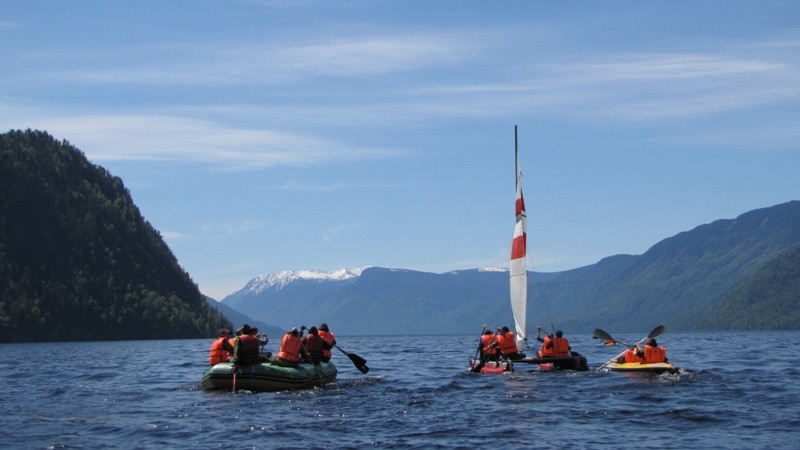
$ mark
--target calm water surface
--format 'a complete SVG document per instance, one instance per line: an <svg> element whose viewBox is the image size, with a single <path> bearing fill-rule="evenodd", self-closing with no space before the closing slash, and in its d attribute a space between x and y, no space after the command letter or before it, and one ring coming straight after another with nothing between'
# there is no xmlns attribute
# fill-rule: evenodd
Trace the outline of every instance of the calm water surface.
<svg viewBox="0 0 800 450"><path fill-rule="evenodd" d="M505 448L800 448L800 333L667 333L657 339L667 348L670 361L686 369L679 374L643 377L616 373L528 372L500 375L479 375L467 373L467 357L473 354L479 336L339 337L340 347L369 359L370 373L363 376L342 353L333 358L340 370L338 382L318 389L282 393L206 392L199 389L211 340L199 340L0 345L0 448L366 448L474 448L482 446ZM599 347L589 334L570 336L574 349L586 355L593 369L623 350L619 347ZM642 336L609 332L619 339L639 340Z"/></svg>

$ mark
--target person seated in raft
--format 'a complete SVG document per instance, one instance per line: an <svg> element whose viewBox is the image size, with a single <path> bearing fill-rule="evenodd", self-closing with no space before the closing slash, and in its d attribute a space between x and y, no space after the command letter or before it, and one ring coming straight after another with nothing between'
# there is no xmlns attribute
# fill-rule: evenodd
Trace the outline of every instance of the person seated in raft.
<svg viewBox="0 0 800 450"><path fill-rule="evenodd" d="M273 364L286 367L298 367L301 360L301 356L308 358L308 354L303 347L303 342L300 337L300 333L296 327L294 327L284 335L281 341L280 348L278 355L271 358L270 362Z"/></svg>
<svg viewBox="0 0 800 450"><path fill-rule="evenodd" d="M538 358L551 358L555 355L553 343L554 336L551 334L547 334L543 339L541 336L543 329L540 325L537 329L537 333L536 340L543 343L541 349L538 353Z"/></svg>
<svg viewBox="0 0 800 450"><path fill-rule="evenodd" d="M228 362L230 358L230 354L234 352L234 347L229 343L230 331L224 328L219 330L218 337L211 345L210 350L209 364L212 366L221 362Z"/></svg>
<svg viewBox="0 0 800 450"><path fill-rule="evenodd" d="M308 335L303 340L303 345L313 363L317 364L324 361L324 349L330 350L333 346L321 337L318 330L315 326L311 326L308 331Z"/></svg>
<svg viewBox="0 0 800 450"><path fill-rule="evenodd" d="M645 341L644 354L644 359L646 364L657 363L663 363L668 362L666 355L666 348L658 346L656 340L653 338L649 338Z"/></svg>
<svg viewBox="0 0 800 450"><path fill-rule="evenodd" d="M571 348L569 342L569 340L563 337L563 332L559 329L552 340L553 353L555 358L566 358L571 356Z"/></svg>
<svg viewBox="0 0 800 450"><path fill-rule="evenodd" d="M621 355L613 361L617 363L629 363L634 362L650 364L653 363L661 363L668 362L666 355L666 349L663 347L658 347L656 340L653 338L648 338L645 342L645 346L643 349L637 344L633 345Z"/></svg>
<svg viewBox="0 0 800 450"><path fill-rule="evenodd" d="M231 362L239 366L251 364L255 364L260 362L259 343L258 338L252 334L252 329L249 324L244 324L241 329L241 335L236 338L233 356Z"/></svg>
<svg viewBox="0 0 800 450"><path fill-rule="evenodd" d="M323 349L323 362L329 362L332 355L331 350L336 344L335 336L329 329L328 325L325 323L321 323L318 332L319 336L324 340L330 343L331 347L328 349Z"/></svg>
<svg viewBox="0 0 800 450"><path fill-rule="evenodd" d="M508 327L504 326L500 332L495 337L497 346L498 346L503 357L512 360L516 360L524 358L524 354L519 354L516 344L515 333L510 331Z"/></svg>
<svg viewBox="0 0 800 450"><path fill-rule="evenodd" d="M480 354L480 360L483 364L487 361L496 361L498 358L499 348L496 342L495 335L489 329L485 329L480 339L478 350Z"/></svg>

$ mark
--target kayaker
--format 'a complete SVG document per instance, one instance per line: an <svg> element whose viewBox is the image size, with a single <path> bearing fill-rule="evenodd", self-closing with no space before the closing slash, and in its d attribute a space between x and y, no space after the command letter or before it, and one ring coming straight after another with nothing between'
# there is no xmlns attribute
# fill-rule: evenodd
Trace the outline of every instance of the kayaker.
<svg viewBox="0 0 800 450"><path fill-rule="evenodd" d="M288 367L298 367L301 359L301 356L308 357L308 353L304 350L302 340L300 337L300 333L296 327L294 327L284 335L281 341L280 348L278 355L274 357L269 361L273 364Z"/></svg>
<svg viewBox="0 0 800 450"><path fill-rule="evenodd" d="M508 326L504 326L499 333L495 337L497 346L504 358L512 360L517 360L525 357L519 353L516 344L515 333L509 330Z"/></svg>
<svg viewBox="0 0 800 450"><path fill-rule="evenodd" d="M553 340L554 336L551 334L547 334L543 339L541 336L543 329L540 325L537 329L537 333L536 340L543 343L540 351L538 353L539 358L550 358L554 357L554 353Z"/></svg>
<svg viewBox="0 0 800 450"><path fill-rule="evenodd" d="M559 358L563 358L570 357L571 353L571 348L569 344L569 340L563 337L563 333L561 330L557 330L555 336L552 341L553 351L554 357Z"/></svg>
<svg viewBox="0 0 800 450"><path fill-rule="evenodd" d="M649 338L645 341L644 354L644 359L646 364L668 362L666 355L666 348L658 346L656 340L653 338Z"/></svg>
<svg viewBox="0 0 800 450"><path fill-rule="evenodd" d="M614 359L613 362L618 363L644 363L643 353L642 349L636 344L634 344L622 354Z"/></svg>
<svg viewBox="0 0 800 450"><path fill-rule="evenodd" d="M218 337L211 345L210 350L209 364L212 366L222 362L228 362L230 358L230 354L234 351L234 347L229 343L230 334L230 330L224 329L225 328L219 330Z"/></svg>
<svg viewBox="0 0 800 450"><path fill-rule="evenodd" d="M332 347L330 343L326 341L320 336L317 327L311 326L308 331L308 335L303 340L303 345L313 363L316 364L324 360L323 352L326 348L329 352Z"/></svg>
<svg viewBox="0 0 800 450"><path fill-rule="evenodd" d="M480 339L478 350L480 353L480 360L483 362L497 360L499 349L496 343L495 335L489 329L485 329Z"/></svg>
<svg viewBox="0 0 800 450"><path fill-rule="evenodd" d="M647 363L645 364L668 362L666 355L666 349L662 347L658 347L656 340L653 338L649 338L645 341L645 345L643 349L637 344L633 345L621 355L613 360L616 363Z"/></svg>
<svg viewBox="0 0 800 450"><path fill-rule="evenodd" d="M243 365L260 363L259 341L257 337L252 334L252 329L249 324L244 324L241 329L241 335L236 338L234 349L234 356L231 361L235 364L240 366Z"/></svg>
<svg viewBox="0 0 800 450"><path fill-rule="evenodd" d="M331 350L336 344L335 336L329 329L327 323L321 323L318 332L319 336L324 340L331 344L331 348L323 348L323 356L322 361L326 362L330 361L332 355Z"/></svg>

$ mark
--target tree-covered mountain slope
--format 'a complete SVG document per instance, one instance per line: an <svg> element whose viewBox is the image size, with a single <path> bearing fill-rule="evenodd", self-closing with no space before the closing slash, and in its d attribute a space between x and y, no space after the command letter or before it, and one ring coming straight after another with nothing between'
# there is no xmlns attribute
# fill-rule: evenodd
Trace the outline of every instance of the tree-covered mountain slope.
<svg viewBox="0 0 800 450"><path fill-rule="evenodd" d="M91 164L80 150L41 131L26 130L0 134L0 342L155 339L214 337L217 329L231 324L206 303L197 286L182 268L159 234L142 216L120 178L113 176L101 167Z"/></svg>

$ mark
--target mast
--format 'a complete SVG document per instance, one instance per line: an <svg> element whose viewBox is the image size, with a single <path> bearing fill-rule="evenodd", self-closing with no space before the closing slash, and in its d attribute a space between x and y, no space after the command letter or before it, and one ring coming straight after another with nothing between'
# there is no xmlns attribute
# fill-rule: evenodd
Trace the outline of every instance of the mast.
<svg viewBox="0 0 800 450"><path fill-rule="evenodd" d="M526 235L527 221L521 182L521 173L518 153L517 127L515 124L515 176L516 180L515 223L510 262L510 296L512 311L515 321L517 349L522 352L522 344L526 336L527 283L526 254Z"/></svg>

